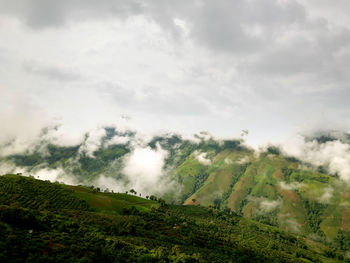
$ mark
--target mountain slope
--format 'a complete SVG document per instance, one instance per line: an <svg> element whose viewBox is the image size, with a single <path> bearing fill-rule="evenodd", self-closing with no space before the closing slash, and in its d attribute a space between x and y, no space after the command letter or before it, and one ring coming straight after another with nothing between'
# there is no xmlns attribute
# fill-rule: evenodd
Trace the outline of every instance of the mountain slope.
<svg viewBox="0 0 350 263"><path fill-rule="evenodd" d="M349 186L334 175L326 174L324 167L315 167L304 161L282 155L277 147L269 147L263 152L258 153L244 145L242 140L216 140L205 133L197 134L194 140L184 139L178 135L171 134L154 137L148 141L142 141L132 132L119 132L114 129L106 128L106 135L100 138L99 143L91 144L88 135L80 145L70 146L61 146L43 141L31 150L24 153L5 156L0 159L2 164L12 166L14 171L23 170L23 174L44 175L52 173L63 176L52 176L52 180L73 181L77 184L92 185L99 185L100 179L104 179L102 185L111 189L122 189L127 192L131 188L143 186L141 182L149 177L151 181L146 181L148 188L152 188L152 193L162 197L169 203L208 206L212 205L222 210L228 207L236 213L260 222L280 227L286 231L314 238L316 240L336 240L350 234L350 203ZM154 163L160 166L161 173L156 180L153 175L141 172L148 162L142 162L136 173L134 167L124 169L134 152L139 148L146 149L148 153L155 154L161 153L161 158ZM321 144L337 141L336 137L322 136L314 140ZM115 205L112 198L110 207ZM134 173L128 174L129 169ZM108 197L101 196L101 200Z"/></svg>
<svg viewBox="0 0 350 263"><path fill-rule="evenodd" d="M0 261L5 262L112 262L230 262L336 262L344 257L342 251L329 248L321 243L288 234L274 227L265 225L245 219L230 212L196 206L179 206L167 205L161 199L158 202L124 194L102 193L95 189L63 185L12 175L0 176L0 195L7 194L7 199L1 199L0 206ZM41 189L56 189L57 194L68 193L89 206L82 209L68 205L56 207L62 203L58 199L45 206L46 200L51 200L51 191L45 191L36 199L37 207L29 203L17 203L18 195L22 201L31 199ZM30 186L34 193L25 190ZM100 202L95 202L96 197L100 198ZM12 192L6 192L9 187Z"/></svg>
<svg viewBox="0 0 350 263"><path fill-rule="evenodd" d="M289 160L283 156L264 154L257 158L251 158L248 163L243 164L232 159L233 163L222 165L214 160L212 165L217 167L215 172L209 173L208 178L198 190L188 197L185 203L190 205L195 198L196 204L213 205L223 208L227 207L238 213L261 222L279 226L290 232L305 234L316 234L320 237L335 239L340 231L350 231L347 227L350 223L349 212L349 187L337 178L308 169L299 169L301 163ZM246 158L243 154L241 158Z"/></svg>

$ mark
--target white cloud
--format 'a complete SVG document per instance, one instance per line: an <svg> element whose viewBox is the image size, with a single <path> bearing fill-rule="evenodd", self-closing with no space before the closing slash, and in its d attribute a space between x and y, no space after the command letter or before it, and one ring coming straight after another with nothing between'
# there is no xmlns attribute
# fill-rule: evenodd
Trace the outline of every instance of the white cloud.
<svg viewBox="0 0 350 263"><path fill-rule="evenodd" d="M286 226L287 231L290 231L295 233L299 233L300 231L301 226L300 225L295 218L291 217L290 213L285 215L281 216L283 222Z"/></svg>
<svg viewBox="0 0 350 263"><path fill-rule="evenodd" d="M260 203L260 207L259 207L262 211L267 212L271 212L275 210L281 206L282 204L282 200L269 200L265 199L267 200L262 200Z"/></svg>
<svg viewBox="0 0 350 263"><path fill-rule="evenodd" d="M296 190L304 186L305 185L304 183L294 182L289 183L289 184L283 181L282 180L279 184L279 185L282 189L289 190Z"/></svg>
<svg viewBox="0 0 350 263"><path fill-rule="evenodd" d="M264 197L260 197L250 196L249 195L248 200L254 202L258 207L257 213L268 213L272 212L277 209L279 209L282 205L282 200L280 199L274 200L270 200Z"/></svg>
<svg viewBox="0 0 350 263"><path fill-rule="evenodd" d="M7 162L4 161L0 162L0 175L7 174L13 174L22 173L24 176L26 172L25 168L22 167L18 167L14 164L10 162L6 161Z"/></svg>
<svg viewBox="0 0 350 263"><path fill-rule="evenodd" d="M85 152L89 157L94 158L93 153L100 148L101 144L101 141L104 136L106 136L106 129L101 127L90 131L87 135L87 138L79 149L80 153Z"/></svg>
<svg viewBox="0 0 350 263"><path fill-rule="evenodd" d="M243 157L237 160L237 163L240 164L244 164L249 162L250 160L251 159L247 156Z"/></svg>
<svg viewBox="0 0 350 263"><path fill-rule="evenodd" d="M0 165L0 175L7 174L16 174L18 173L24 176L32 176L37 179L44 180L48 180L52 182L62 182L66 184L75 185L79 183L74 177L67 174L63 169L59 168L53 169L47 168L35 167L34 169L30 169L23 167L19 167L14 165L9 162L1 162Z"/></svg>
<svg viewBox="0 0 350 263"><path fill-rule="evenodd" d="M103 190L107 189L112 190L115 192L122 192L130 190L131 189L127 189L127 188L123 182L124 181L116 180L115 178L111 177L107 177L103 175L100 175L93 183L94 186L99 187Z"/></svg>
<svg viewBox="0 0 350 263"><path fill-rule="evenodd" d="M197 151L193 152L194 156L198 162L204 165L211 165L212 161L207 157L207 153L203 152L201 153Z"/></svg>
<svg viewBox="0 0 350 263"><path fill-rule="evenodd" d="M125 165L123 169L123 173L127 175L129 182L127 186L130 190L132 188L144 195L149 194L154 194L154 192L162 192L166 190L167 186L162 183L162 176L166 173L163 169L165 159L168 153L159 146L155 149L148 147L143 148L141 147L135 148L131 154L126 158Z"/></svg>
<svg viewBox="0 0 350 263"><path fill-rule="evenodd" d="M43 180L48 180L52 182L57 182L55 181L63 182L66 184L74 185L79 183L72 177L67 175L63 170L59 168L55 169L44 168L34 171L33 171L29 174L31 175L38 179Z"/></svg>
<svg viewBox="0 0 350 263"><path fill-rule="evenodd" d="M107 145L123 144L127 144L130 140L130 138L126 136L121 136L115 135L117 136L111 137L113 138L107 141Z"/></svg>
<svg viewBox="0 0 350 263"><path fill-rule="evenodd" d="M234 163L234 161L233 161L229 158L225 158L224 161L225 164L229 165Z"/></svg>
<svg viewBox="0 0 350 263"><path fill-rule="evenodd" d="M319 200L321 203L325 203L328 204L333 196L334 189L330 186L329 186L324 189L324 193L322 195L319 199Z"/></svg>
<svg viewBox="0 0 350 263"><path fill-rule="evenodd" d="M350 145L339 140L330 141L323 143L318 143L317 140L309 141L305 141L305 138L299 135L298 135L291 138L282 145L283 150L289 155L294 156L306 162L308 162L316 166L325 166L331 174L338 174L340 179L350 184Z"/></svg>
<svg viewBox="0 0 350 263"><path fill-rule="evenodd" d="M325 0L298 1L260 0L215 1L119 1L103 0L94 2L81 0L41 1L0 0L0 56L2 63L0 67L0 98L1 123L6 123L0 136L0 144L16 137L16 152L22 148L22 141L27 141L56 117L60 118L67 132L66 137L78 138L82 133L110 122L118 126L126 124L147 133L162 130L181 132L189 134L208 129L217 136L229 136L240 133L241 129L250 129L249 140L255 144L282 136L303 125L318 120L330 126L341 121L341 129L350 128L348 100L349 94L350 32L347 1L340 0L336 3ZM120 116L132 116L131 120L123 120Z"/></svg>

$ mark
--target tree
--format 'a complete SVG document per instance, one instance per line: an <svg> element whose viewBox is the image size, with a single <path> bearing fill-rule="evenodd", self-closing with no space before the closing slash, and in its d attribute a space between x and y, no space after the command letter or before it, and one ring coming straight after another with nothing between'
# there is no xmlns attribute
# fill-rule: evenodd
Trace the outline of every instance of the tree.
<svg viewBox="0 0 350 263"><path fill-rule="evenodd" d="M158 202L160 206L161 207L167 206L166 205L166 203L164 199L160 198L159 197Z"/></svg>
<svg viewBox="0 0 350 263"><path fill-rule="evenodd" d="M157 201L157 197L153 195L152 195L148 198L151 200Z"/></svg>
<svg viewBox="0 0 350 263"><path fill-rule="evenodd" d="M214 204L216 208L220 208L221 200L220 198L216 198L214 201Z"/></svg>

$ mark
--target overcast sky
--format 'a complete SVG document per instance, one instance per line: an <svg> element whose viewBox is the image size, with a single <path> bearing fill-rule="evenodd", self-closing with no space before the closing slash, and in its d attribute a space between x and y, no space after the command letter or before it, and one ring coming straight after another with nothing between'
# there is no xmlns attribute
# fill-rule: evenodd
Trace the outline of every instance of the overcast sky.
<svg viewBox="0 0 350 263"><path fill-rule="evenodd" d="M0 111L1 131L0 142L4 142L14 136L31 136L42 126L62 123L67 134L77 134L101 125L129 126L147 132L170 131L191 134L206 130L217 136L238 136L243 128L249 130L249 140L252 144L283 137L305 129L334 128L348 131L350 126L350 15L350 1L346 0L219 0L215 1L209 0L148 0L0 0Z"/></svg>

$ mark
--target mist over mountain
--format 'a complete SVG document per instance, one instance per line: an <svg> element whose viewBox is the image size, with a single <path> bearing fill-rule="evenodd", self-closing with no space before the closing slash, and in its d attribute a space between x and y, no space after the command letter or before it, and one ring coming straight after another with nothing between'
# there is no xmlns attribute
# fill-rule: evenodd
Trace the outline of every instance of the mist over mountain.
<svg viewBox="0 0 350 263"><path fill-rule="evenodd" d="M337 132L326 132L305 136L298 135L283 144L266 144L257 149L246 144L244 139L245 133L239 139L218 139L206 132L201 132L190 138L171 133L145 137L135 131L126 130L120 131L114 127L104 127L85 133L79 144L67 145L60 145L59 140L49 135L60 127L51 127L43 130L38 138L26 149L15 151L10 142L2 148L0 173L18 173L40 179L77 185L91 185L104 190L124 193L132 189L142 196L155 194L174 204L213 206L223 209L227 207L238 213L261 222L281 227L290 232L309 235L318 240L335 239L340 231L347 231L348 217L350 210L350 197L348 193L350 186L350 153L349 134Z"/></svg>
<svg viewBox="0 0 350 263"><path fill-rule="evenodd" d="M89 178L104 175L116 177L121 176L121 171L134 175L135 179L138 173L142 174L141 170L148 169L145 173L150 177L159 177L172 165L177 165L184 159L178 160L178 156L186 147L190 150L181 158L185 158L192 154L196 155L197 161L204 165L211 165L211 160L203 147L208 144L218 148L217 152L228 149L231 143L233 151L236 144L258 155L274 148L280 154L302 160L304 164L313 168L323 169L330 174L335 175L348 182L350 175L347 165L349 153L350 134L335 131L323 132L318 132L313 135L295 135L280 143L265 143L257 147L252 147L247 144L245 139L246 133L242 132L241 137L234 139L218 139L206 132L201 132L190 137L174 133L167 133L156 135L148 135L132 130L125 129L120 131L115 127L101 127L82 134L79 141L67 143L60 131L60 126L53 126L42 129L38 136L26 141L18 137L5 143L0 149L3 171L11 172L18 171L35 172L41 169L51 169L53 178L70 174L73 180L85 180ZM65 169L61 173L56 169ZM143 167L137 172L138 167Z"/></svg>
<svg viewBox="0 0 350 263"><path fill-rule="evenodd" d="M24 252L23 261L30 261L31 254L41 259L54 254L68 245L53 242L49 232L54 232L57 238L74 233L73 244L82 243L77 255L71 249L62 262L74 257L80 262L91 261L88 254L94 250L93 261L115 261L123 258L123 252L132 263L134 254L139 261L202 262L219 254L223 262L238 256L243 263L249 258L278 259L280 255L286 262L328 262L329 258L350 261L350 111L348 99L350 95L350 5L348 0L230 0L160 1L130 0L126 1L40 0L0 0L0 176L0 189L3 196L0 205L0 233L8 233L0 238L0 262L16 257L16 250ZM42 241L31 251L32 233L25 226L26 219L46 226L34 234ZM11 245L20 240L14 237L25 236L27 250ZM146 222L160 226L155 237ZM90 216L98 218L97 225L87 219L88 230L83 221ZM200 238L205 235L214 236L213 243L206 237L202 244ZM79 239L94 236L93 242ZM80 222L74 221L81 212ZM270 255L265 258L262 249ZM250 240L246 233L255 236ZM315 258L310 251L317 251Z"/></svg>

